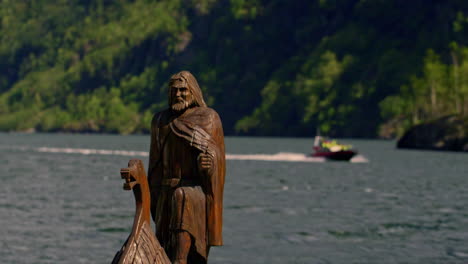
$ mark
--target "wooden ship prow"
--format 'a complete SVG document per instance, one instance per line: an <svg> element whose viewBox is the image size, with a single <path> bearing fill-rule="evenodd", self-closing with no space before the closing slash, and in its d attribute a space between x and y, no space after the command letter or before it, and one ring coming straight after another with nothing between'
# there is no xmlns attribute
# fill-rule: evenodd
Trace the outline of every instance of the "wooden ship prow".
<svg viewBox="0 0 468 264"><path fill-rule="evenodd" d="M128 168L122 168L120 172L122 177L125 181L123 188L126 190L132 190L134 194L136 203L136 211L133 226L131 233L122 247L117 253L113 259L112 264L170 264L171 262L156 237L154 232L151 227L150 208L150 194L146 174L141 160L133 159L128 162Z"/></svg>

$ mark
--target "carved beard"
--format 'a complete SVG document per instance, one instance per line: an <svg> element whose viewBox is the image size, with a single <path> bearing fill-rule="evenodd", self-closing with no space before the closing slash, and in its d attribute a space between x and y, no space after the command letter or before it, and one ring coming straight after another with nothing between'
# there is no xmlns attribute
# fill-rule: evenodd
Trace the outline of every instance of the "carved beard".
<svg viewBox="0 0 468 264"><path fill-rule="evenodd" d="M186 98L188 99L182 101L176 102L171 105L171 109L176 112L181 112L185 111L185 110L193 105L193 99L190 95L190 98Z"/></svg>

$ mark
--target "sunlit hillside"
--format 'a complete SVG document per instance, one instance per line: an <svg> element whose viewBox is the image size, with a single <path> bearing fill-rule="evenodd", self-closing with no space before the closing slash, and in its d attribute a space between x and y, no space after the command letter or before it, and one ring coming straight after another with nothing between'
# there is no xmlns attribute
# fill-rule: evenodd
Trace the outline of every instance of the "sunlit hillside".
<svg viewBox="0 0 468 264"><path fill-rule="evenodd" d="M351 0L284 1L280 0L186 0L97 0L93 1L63 0L9 0L0 2L0 131L51 131L129 133L147 132L153 114L167 105L167 80L173 72L188 69L197 77L209 105L219 111L227 135L312 136L318 129L324 134L347 137L397 136L410 126L449 114L468 115L468 2L453 0L440 1L406 0L385 1Z"/></svg>

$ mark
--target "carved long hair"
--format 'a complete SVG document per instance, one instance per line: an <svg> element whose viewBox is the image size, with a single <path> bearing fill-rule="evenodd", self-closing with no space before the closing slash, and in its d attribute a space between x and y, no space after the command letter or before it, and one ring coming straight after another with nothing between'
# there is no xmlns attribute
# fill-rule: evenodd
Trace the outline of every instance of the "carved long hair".
<svg viewBox="0 0 468 264"><path fill-rule="evenodd" d="M191 106L200 106L205 107L207 106L203 98L202 92L195 77L188 71L182 71L180 72L175 74L171 76L169 83L169 93L168 100L169 98L168 105L171 106L172 99L171 101L171 94L172 94L170 90L174 83L178 82L184 85L192 93L193 99Z"/></svg>

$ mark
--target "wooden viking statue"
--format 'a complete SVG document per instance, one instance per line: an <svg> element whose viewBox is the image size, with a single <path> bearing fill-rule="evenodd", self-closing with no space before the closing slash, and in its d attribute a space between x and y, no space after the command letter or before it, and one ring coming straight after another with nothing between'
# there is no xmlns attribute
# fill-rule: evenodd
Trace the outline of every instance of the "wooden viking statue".
<svg viewBox="0 0 468 264"><path fill-rule="evenodd" d="M151 213L156 225L156 235L162 246L173 263L206 263L210 246L222 246L222 222L223 192L225 176L225 159L224 138L221 120L216 112L205 104L201 90L194 76L189 71L182 71L172 76L169 82L169 108L154 115L151 126L151 140L148 175L148 179L151 196Z"/></svg>

